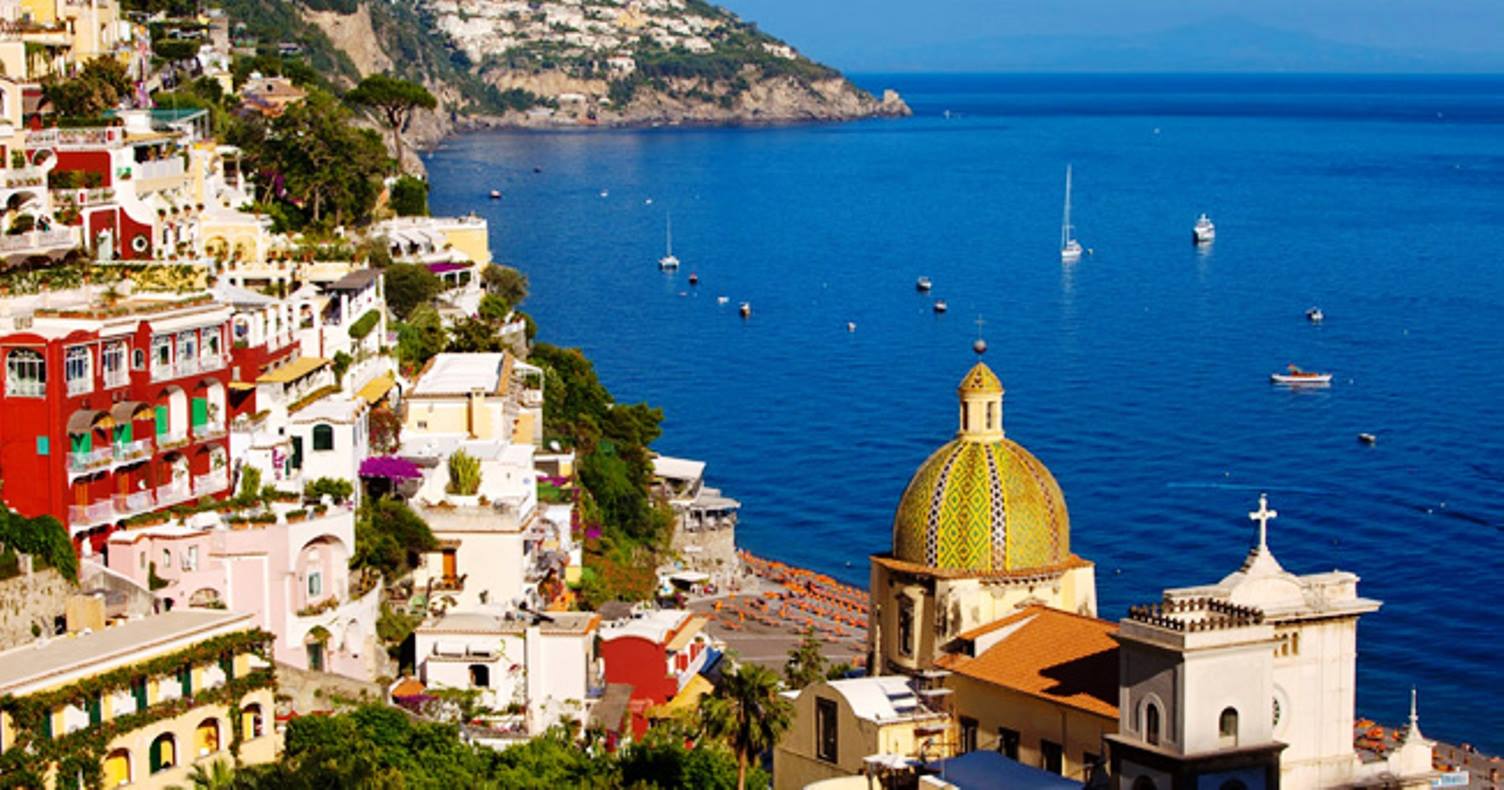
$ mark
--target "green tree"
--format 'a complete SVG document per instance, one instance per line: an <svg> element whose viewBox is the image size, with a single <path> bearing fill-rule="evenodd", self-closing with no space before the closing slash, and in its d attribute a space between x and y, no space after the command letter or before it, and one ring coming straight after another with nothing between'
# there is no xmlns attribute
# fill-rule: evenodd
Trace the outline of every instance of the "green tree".
<svg viewBox="0 0 1504 790"><path fill-rule="evenodd" d="M192 790L233 790L237 785L235 768L228 761L219 760L206 764L197 764L189 778Z"/></svg>
<svg viewBox="0 0 1504 790"><path fill-rule="evenodd" d="M487 293L482 295L478 308L477 315L479 319L493 326L503 324L511 311L511 306L501 297L491 293Z"/></svg>
<svg viewBox="0 0 1504 790"><path fill-rule="evenodd" d="M398 357L405 364L418 369L431 358L445 349L447 335L437 311L429 305L422 305L412 313L409 321L398 328Z"/></svg>
<svg viewBox="0 0 1504 790"><path fill-rule="evenodd" d="M387 580L397 578L411 569L410 558L417 554L433 549L437 544L428 524L403 502L388 497L364 504L356 522L356 548L350 564L354 568L369 567L380 571Z"/></svg>
<svg viewBox="0 0 1504 790"><path fill-rule="evenodd" d="M387 306L398 320L406 321L417 307L430 303L443 287L442 281L425 266L410 264L393 264L384 270L385 289Z"/></svg>
<svg viewBox="0 0 1504 790"><path fill-rule="evenodd" d="M391 131L397 166L401 170L403 157L403 144L401 132L405 130L415 110L420 108L432 110L438 105L436 99L426 88L416 83L382 74L373 74L364 78L355 88L345 95L346 101L355 105L371 108L380 114Z"/></svg>
<svg viewBox="0 0 1504 790"><path fill-rule="evenodd" d="M777 678L772 671L758 665L744 664L723 675L720 685L700 702L701 718L707 734L724 742L737 757L737 790L745 790L748 765L756 758L774 747L790 725L793 713L792 704L781 696Z"/></svg>
<svg viewBox="0 0 1504 790"><path fill-rule="evenodd" d="M379 194L388 156L376 133L352 125L350 112L324 91L313 89L304 100L288 106L284 112L264 127L264 134L247 140L252 162L272 182L274 196L300 208L315 225L331 219L335 225L368 220Z"/></svg>
<svg viewBox="0 0 1504 790"><path fill-rule="evenodd" d="M512 307L520 305L528 295L529 285L528 278L517 269L499 264L492 264L483 269L482 282L487 291L505 300L506 304Z"/></svg>
<svg viewBox="0 0 1504 790"><path fill-rule="evenodd" d="M481 318L471 318L467 317L454 323L450 330L450 338L446 350L459 353L492 353L504 350L505 345L495 325Z"/></svg>
<svg viewBox="0 0 1504 790"><path fill-rule="evenodd" d="M58 115L73 118L99 118L105 110L115 107L131 94L132 84L124 66L112 57L99 57L86 63L76 76L64 79L52 74L43 80L42 93L44 99Z"/></svg>
<svg viewBox="0 0 1504 790"><path fill-rule="evenodd" d="M427 182L413 176L404 174L395 180L390 191L390 207L399 216L425 216L429 215L428 198L429 189Z"/></svg>
<svg viewBox="0 0 1504 790"><path fill-rule="evenodd" d="M822 652L822 645L813 628L807 628L798 646L790 649L783 673L786 685L792 689L800 689L826 678L828 669L827 662Z"/></svg>

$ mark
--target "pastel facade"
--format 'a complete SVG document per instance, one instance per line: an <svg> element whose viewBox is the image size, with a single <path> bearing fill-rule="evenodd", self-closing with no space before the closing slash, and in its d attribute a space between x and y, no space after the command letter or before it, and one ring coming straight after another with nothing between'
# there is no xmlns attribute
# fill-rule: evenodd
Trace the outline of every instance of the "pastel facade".
<svg viewBox="0 0 1504 790"><path fill-rule="evenodd" d="M542 436L543 387L541 370L504 353L465 354L441 353L430 361L406 395L407 405L403 431L405 436L453 436L520 444L539 444Z"/></svg>
<svg viewBox="0 0 1504 790"><path fill-rule="evenodd" d="M0 714L0 766L19 759L14 769L28 769L55 778L56 766L42 766L20 745L24 739L49 738L110 724L113 720L191 701L176 715L153 716L130 730L114 734L103 747L102 785L153 788L190 785L193 768L217 762L264 763L275 761L280 747L273 728L274 696L269 667L250 652L245 641L224 642L239 635L254 639L250 615L199 610L173 612L125 622L98 631L53 639L44 645L29 645L0 653L0 696L21 698L56 691L106 674L177 655L188 656L208 639L242 646L192 664L175 675L144 675L81 704L59 704L35 730L26 730L8 713ZM239 751L231 755L232 741Z"/></svg>
<svg viewBox="0 0 1504 790"><path fill-rule="evenodd" d="M630 698L636 705L632 714L634 735L640 738L647 730L646 706L667 704L685 689L707 663L718 654L715 643L704 630L706 617L679 610L655 610L604 625L600 632L600 653L605 665L605 679L608 684L623 684L632 686Z"/></svg>
<svg viewBox="0 0 1504 790"><path fill-rule="evenodd" d="M286 507L274 523L226 525L215 514L199 514L187 525L174 524L140 528L114 533L109 544L109 568L146 588L153 577L165 583L154 595L174 612L193 606L218 606L253 616L253 624L275 635L275 659L299 668L321 670L368 680L381 670L375 630L379 609L379 585L350 571L349 562L355 547L354 512L336 506L325 514L290 518Z"/></svg>
<svg viewBox="0 0 1504 790"><path fill-rule="evenodd" d="M951 756L948 733L951 727L949 715L924 703L907 677L888 675L814 683L799 691L784 694L794 702L793 723L773 752L773 787L777 790L797 790L813 783L857 776L865 771L869 755L925 755L929 760Z"/></svg>

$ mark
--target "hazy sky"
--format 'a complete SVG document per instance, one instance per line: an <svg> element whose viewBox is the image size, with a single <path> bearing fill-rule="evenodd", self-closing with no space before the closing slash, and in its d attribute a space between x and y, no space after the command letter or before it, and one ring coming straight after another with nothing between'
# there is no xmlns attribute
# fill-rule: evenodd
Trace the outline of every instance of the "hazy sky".
<svg viewBox="0 0 1504 790"><path fill-rule="evenodd" d="M757 21L764 30L789 41L814 58L842 68L871 70L912 61L913 52L933 45L1022 36L1086 36L1131 37L1147 35L1190 24L1234 17L1250 23L1315 36L1338 43L1402 51L1497 57L1504 52L1504 0L860 0L858 0L720 0L745 18Z"/></svg>

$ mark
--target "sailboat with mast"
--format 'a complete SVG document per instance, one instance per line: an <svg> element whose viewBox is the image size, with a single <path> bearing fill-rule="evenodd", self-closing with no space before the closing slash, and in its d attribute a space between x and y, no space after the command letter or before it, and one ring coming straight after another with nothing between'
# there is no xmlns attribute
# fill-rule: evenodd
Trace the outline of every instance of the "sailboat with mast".
<svg viewBox="0 0 1504 790"><path fill-rule="evenodd" d="M1074 237L1074 228L1071 222L1071 206L1072 168L1068 164L1066 176L1064 209L1061 233L1061 247L1060 254L1062 263L1072 263L1078 261L1082 254L1082 246Z"/></svg>
<svg viewBox="0 0 1504 790"><path fill-rule="evenodd" d="M677 270L680 265L680 260L672 253L672 228L671 213L666 214L666 254L658 262L659 268L664 271Z"/></svg>

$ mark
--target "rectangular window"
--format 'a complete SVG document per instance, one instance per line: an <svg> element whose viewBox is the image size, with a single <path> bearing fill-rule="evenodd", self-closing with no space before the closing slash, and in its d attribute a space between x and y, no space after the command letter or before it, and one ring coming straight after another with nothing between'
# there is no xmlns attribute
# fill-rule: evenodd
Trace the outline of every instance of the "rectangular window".
<svg viewBox="0 0 1504 790"><path fill-rule="evenodd" d="M152 362L154 369L170 367L172 363L172 339L168 336L157 336L152 339Z"/></svg>
<svg viewBox="0 0 1504 790"><path fill-rule="evenodd" d="M5 373L5 391L8 396L31 397L44 397L46 393L46 363L41 353L30 349L15 349L6 354Z"/></svg>
<svg viewBox="0 0 1504 790"><path fill-rule="evenodd" d="M960 729L960 752L964 754L975 751L977 747L977 740L978 724L977 720L967 717L962 717L959 719Z"/></svg>
<svg viewBox="0 0 1504 790"><path fill-rule="evenodd" d="M192 667L180 670L178 674L178 680L181 686L183 698L191 697L193 692L192 677Z"/></svg>
<svg viewBox="0 0 1504 790"><path fill-rule="evenodd" d="M198 355L198 345L195 331L190 330L179 333L177 340L177 357L178 361L196 360Z"/></svg>
<svg viewBox="0 0 1504 790"><path fill-rule="evenodd" d="M203 346L204 356L208 358L217 359L220 355L220 330L216 328L204 330L204 339Z"/></svg>
<svg viewBox="0 0 1504 790"><path fill-rule="evenodd" d="M188 571L192 571L196 570L198 557L198 546L189 546L183 554L181 561L183 570Z"/></svg>
<svg viewBox="0 0 1504 790"><path fill-rule="evenodd" d="M102 369L105 386L110 387L123 386L129 382L127 367L128 345L123 341L117 341L105 345L102 352Z"/></svg>
<svg viewBox="0 0 1504 790"><path fill-rule="evenodd" d="M837 706L835 701L817 697L816 702L815 718L817 747L817 755L820 760L835 763L838 759Z"/></svg>
<svg viewBox="0 0 1504 790"><path fill-rule="evenodd" d="M315 642L306 645L309 670L322 672L324 668L324 644Z"/></svg>
<svg viewBox="0 0 1504 790"><path fill-rule="evenodd" d="M73 395L90 392L93 388L92 367L92 352L87 346L75 346L67 349L65 353L65 377L68 394Z"/></svg>
<svg viewBox="0 0 1504 790"><path fill-rule="evenodd" d="M1020 732L1008 728L1000 727L998 730L999 746L999 750L1002 754L1010 759L1018 760L1020 740Z"/></svg>
<svg viewBox="0 0 1504 790"><path fill-rule="evenodd" d="M1063 774L1063 750L1060 744L1045 740L1041 740L1042 767L1047 771L1057 774Z"/></svg>
<svg viewBox="0 0 1504 790"><path fill-rule="evenodd" d="M191 401L191 423L194 428L199 428L208 423L207 404L207 398L193 398Z"/></svg>
<svg viewBox="0 0 1504 790"><path fill-rule="evenodd" d="M898 651L901 656L912 657L915 652L913 643L914 631L913 615L914 605L911 598L901 595L898 600L898 622L897 627Z"/></svg>
<svg viewBox="0 0 1504 790"><path fill-rule="evenodd" d="M307 594L310 599L316 598L322 594L322 579L321 572L317 571L311 571L307 578Z"/></svg>
<svg viewBox="0 0 1504 790"><path fill-rule="evenodd" d="M102 711L102 698L98 696L89 699L87 707L90 726L95 726L103 722Z"/></svg>
<svg viewBox="0 0 1504 790"><path fill-rule="evenodd" d="M131 686L131 692L134 697L137 711L143 711L147 708L148 702L147 681L144 679L140 679L133 682Z"/></svg>
<svg viewBox="0 0 1504 790"><path fill-rule="evenodd" d="M303 464L303 446L302 437L293 436L291 440L292 442L292 452L290 462L291 469L301 469Z"/></svg>

